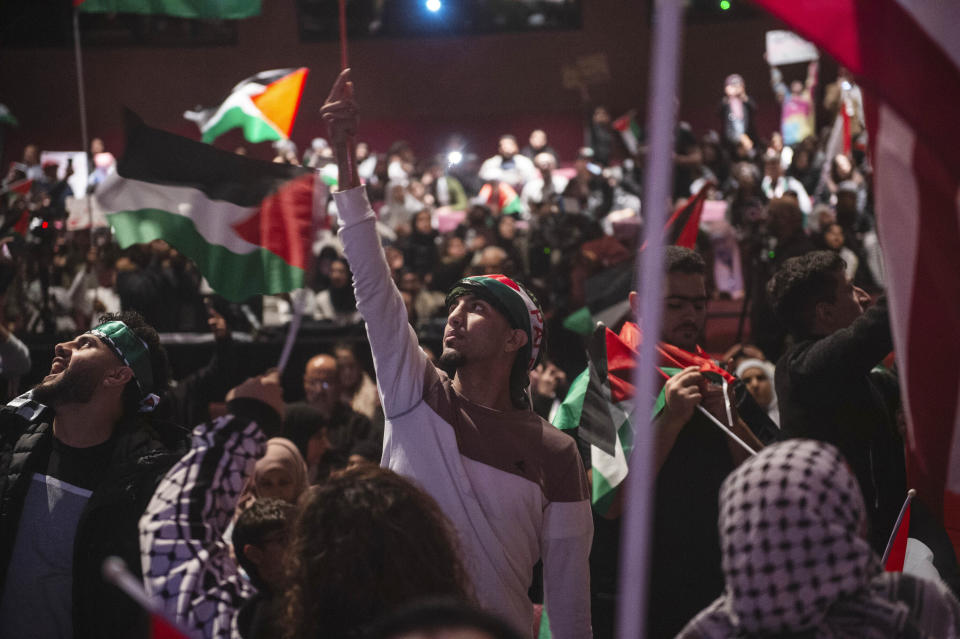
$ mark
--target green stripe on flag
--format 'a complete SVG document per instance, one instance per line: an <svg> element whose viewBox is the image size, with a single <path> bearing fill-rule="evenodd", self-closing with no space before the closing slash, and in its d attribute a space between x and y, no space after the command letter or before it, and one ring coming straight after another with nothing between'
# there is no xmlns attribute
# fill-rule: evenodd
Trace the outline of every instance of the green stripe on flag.
<svg viewBox="0 0 960 639"><path fill-rule="evenodd" d="M6 105L0 103L0 124L4 124L15 127L19 127L19 122Z"/></svg>
<svg viewBox="0 0 960 639"><path fill-rule="evenodd" d="M582 335L590 335L594 329L594 323L592 315L588 307L584 306L566 317L562 322L563 328Z"/></svg>
<svg viewBox="0 0 960 639"><path fill-rule="evenodd" d="M665 392L665 385L660 391L656 399L652 412L652 418L656 418L666 405ZM671 377L682 371L684 369L671 367L661 367L659 369Z"/></svg>
<svg viewBox="0 0 960 639"><path fill-rule="evenodd" d="M537 639L552 639L552 634L547 613L546 604L542 608L541 620Z"/></svg>
<svg viewBox="0 0 960 639"><path fill-rule="evenodd" d="M583 405L583 399L589 383L589 369L585 369L581 374L577 376L571 384L567 394L554 417L553 425L557 428L563 430L569 430L579 427Z"/></svg>
<svg viewBox="0 0 960 639"><path fill-rule="evenodd" d="M241 19L261 15L261 0L86 0L78 6L80 11L94 13L123 13L164 15L195 19Z"/></svg>
<svg viewBox="0 0 960 639"><path fill-rule="evenodd" d="M114 229L117 241L121 248L162 238L196 263L198 268L217 293L232 301L241 301L253 295L286 292L302 286L304 273L302 269L292 266L275 254L264 248L259 248L247 254L237 254L220 245L209 243L197 230L193 222L188 218L159 209L142 209L134 211L124 211L106 215L109 223Z"/></svg>
<svg viewBox="0 0 960 639"><path fill-rule="evenodd" d="M523 210L523 205L518 195L514 194L512 197L501 210L501 214L506 215L514 214L517 215L522 214Z"/></svg>
<svg viewBox="0 0 960 639"><path fill-rule="evenodd" d="M251 143L255 143L278 140L284 137L272 124L260 117L256 117L238 107L232 107L224 112L211 126L203 131L202 140L206 143L212 143L216 138L230 130L241 127L243 131L244 138Z"/></svg>

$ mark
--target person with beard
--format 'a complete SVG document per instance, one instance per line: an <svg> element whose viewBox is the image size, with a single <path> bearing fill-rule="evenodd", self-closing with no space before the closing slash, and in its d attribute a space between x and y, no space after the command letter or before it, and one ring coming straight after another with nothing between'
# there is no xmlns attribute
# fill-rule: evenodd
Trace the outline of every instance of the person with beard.
<svg viewBox="0 0 960 639"><path fill-rule="evenodd" d="M429 361L409 326L401 297L392 280L375 228L376 217L356 174L348 138L356 131L356 108L348 71L341 73L322 111L338 151L342 190L334 194L342 224L339 234L353 270L358 306L365 319L386 418L382 465L416 481L435 499L458 533L468 574L480 606L498 614L529 638L533 628L533 606L527 594L536 562L543 558L544 589L554 638L591 637L588 558L593 530L586 477L574 442L530 410L528 371L539 362L545 324L540 306L522 285L503 275L480 275L459 280L446 295L447 318L439 369Z"/></svg>
<svg viewBox="0 0 960 639"><path fill-rule="evenodd" d="M537 172L532 160L520 154L516 138L512 135L506 134L500 137L498 144L498 154L486 159L481 166L479 172L480 178L486 182L505 182L517 190L521 190L524 184L537 177Z"/></svg>
<svg viewBox="0 0 960 639"><path fill-rule="evenodd" d="M146 637L147 616L140 606L102 578L101 564L110 555L120 556L139 578L141 570L137 523L165 471L181 456L183 443L170 428L163 437L156 421L147 417L167 385L168 364L156 331L134 312L103 316L100 326L56 346L50 373L31 391L0 409L0 584L0 637Z"/></svg>
<svg viewBox="0 0 960 639"><path fill-rule="evenodd" d="M709 381L704 369L718 374L720 370L698 344L707 320L706 265L699 253L685 247L669 246L665 248L664 273L664 301L659 350L675 360L666 365L683 368L664 383L665 404L652 423L656 433L655 450L656 489L654 499L650 597L647 610L647 636L656 639L672 638L695 614L721 593L724 584L716 526L718 491L722 481L748 454L697 409L700 405L756 450L776 436L776 428L740 382L727 374L722 386ZM597 539L591 556L595 618L613 619L618 585L620 520L623 494L621 490L610 510L595 517ZM640 328L629 322L620 334L626 343L638 344ZM631 292L629 298L635 315L639 316L637 292ZM608 623L597 636L613 637L613 627ZM729 401L724 400L725 387L729 387Z"/></svg>
<svg viewBox="0 0 960 639"><path fill-rule="evenodd" d="M361 318L357 310L355 297L350 282L350 274L349 265L345 259L339 257L330 262L329 287L316 295L315 302L316 306L314 316L318 320L328 320L339 325L352 324L358 323Z"/></svg>

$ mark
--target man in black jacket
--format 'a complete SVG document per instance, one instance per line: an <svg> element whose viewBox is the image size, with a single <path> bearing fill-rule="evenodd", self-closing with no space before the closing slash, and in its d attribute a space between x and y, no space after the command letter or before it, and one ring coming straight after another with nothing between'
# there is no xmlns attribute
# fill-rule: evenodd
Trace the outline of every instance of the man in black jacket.
<svg viewBox="0 0 960 639"><path fill-rule="evenodd" d="M168 366L156 332L139 315L129 312L105 317L98 327L56 347L50 372L38 386L0 410L0 636L100 637L145 637L146 616L136 603L101 578L101 564L108 555L119 555L136 574L141 573L137 523L163 474L184 452L171 432L164 442L145 414L157 406L157 395L167 386Z"/></svg>
<svg viewBox="0 0 960 639"><path fill-rule="evenodd" d="M903 443L881 390L871 378L871 371L893 348L886 300L882 297L871 308L869 296L845 278L843 259L831 251L817 251L786 261L769 283L768 289L775 312L794 337L795 343L777 363L775 384L781 412L781 426L786 436L819 439L837 446L849 463L859 482L870 517L870 540L875 550L882 554L906 493L906 485Z"/></svg>

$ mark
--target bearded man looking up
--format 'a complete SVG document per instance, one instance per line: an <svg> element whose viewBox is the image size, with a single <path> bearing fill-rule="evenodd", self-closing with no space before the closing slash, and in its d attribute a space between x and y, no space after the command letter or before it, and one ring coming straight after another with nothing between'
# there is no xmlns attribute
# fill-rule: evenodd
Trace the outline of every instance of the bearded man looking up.
<svg viewBox="0 0 960 639"><path fill-rule="evenodd" d="M140 570L138 521L163 474L183 454L174 435L164 442L146 415L155 408L168 380L168 363L155 330L134 312L103 316L100 326L56 346L50 373L31 391L0 409L0 585L0 637L145 637L147 618L140 606L101 577L101 566L106 556L119 555L139 577Z"/></svg>
<svg viewBox="0 0 960 639"><path fill-rule="evenodd" d="M537 364L543 336L543 314L532 295L521 285L504 275L479 275L456 282L446 297L448 315L440 363L447 372L434 367L420 348L408 321L401 296L393 282L375 228L376 217L357 178L351 140L358 122L348 70L339 76L323 109L338 156L342 191L334 193L342 226L339 234L353 272L358 307L365 319L385 415L383 465L414 480L436 500L456 530L467 570L480 606L500 615L526 637L532 636L533 608L527 594L536 562L543 559L545 597L553 635L559 639L591 637L588 558L593 530L586 476L574 441L533 413L526 390L529 369Z"/></svg>

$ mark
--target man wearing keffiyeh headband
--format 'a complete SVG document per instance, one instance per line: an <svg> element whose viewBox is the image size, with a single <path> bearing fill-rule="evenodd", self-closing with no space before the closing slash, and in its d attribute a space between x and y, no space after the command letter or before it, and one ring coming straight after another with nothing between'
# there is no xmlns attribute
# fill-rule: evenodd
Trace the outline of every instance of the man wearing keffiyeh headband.
<svg viewBox="0 0 960 639"><path fill-rule="evenodd" d="M51 636L104 637L136 636L145 619L138 606L104 581L101 575L102 560L111 555L120 555L131 569L140 572L137 522L161 477L180 456L179 441L162 441L149 416L167 383L167 361L156 332L136 313L103 316L100 326L56 346L49 374L31 391L0 409L0 584L16 584L16 588L0 587L0 636Z"/></svg>

